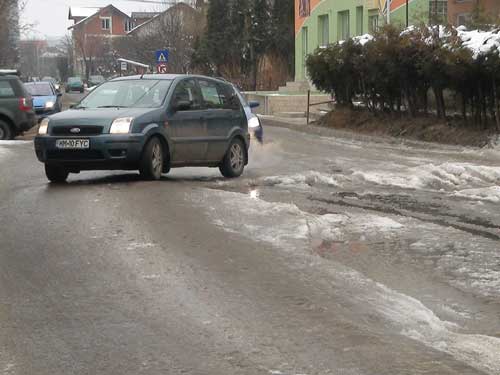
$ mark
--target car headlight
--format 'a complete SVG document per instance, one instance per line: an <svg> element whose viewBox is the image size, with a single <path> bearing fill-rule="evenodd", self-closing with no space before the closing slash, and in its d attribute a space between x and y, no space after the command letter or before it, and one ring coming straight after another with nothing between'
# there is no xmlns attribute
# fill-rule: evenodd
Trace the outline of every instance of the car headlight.
<svg viewBox="0 0 500 375"><path fill-rule="evenodd" d="M258 128L260 125L260 121L257 116L250 118L248 121L248 128Z"/></svg>
<svg viewBox="0 0 500 375"><path fill-rule="evenodd" d="M49 123L50 120L48 118L44 118L41 122L38 130L38 134L41 135L46 135L48 131L48 127Z"/></svg>
<svg viewBox="0 0 500 375"><path fill-rule="evenodd" d="M125 134L129 133L132 121L133 121L133 117L127 117L125 118L119 118L113 121L113 122L110 129L110 134Z"/></svg>
<svg viewBox="0 0 500 375"><path fill-rule="evenodd" d="M51 101L49 101L45 103L45 107L46 109L50 109L53 108L55 103Z"/></svg>

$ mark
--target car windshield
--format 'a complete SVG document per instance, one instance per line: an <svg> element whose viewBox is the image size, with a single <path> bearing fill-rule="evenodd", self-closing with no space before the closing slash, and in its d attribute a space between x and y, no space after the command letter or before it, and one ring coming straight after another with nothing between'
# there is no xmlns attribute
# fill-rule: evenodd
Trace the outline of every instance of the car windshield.
<svg viewBox="0 0 500 375"><path fill-rule="evenodd" d="M50 96L54 95L50 84L48 83L29 83L24 85L26 86L26 87L29 92L32 96Z"/></svg>
<svg viewBox="0 0 500 375"><path fill-rule="evenodd" d="M68 83L78 83L82 82L80 78L76 77L71 77L68 79Z"/></svg>
<svg viewBox="0 0 500 375"><path fill-rule="evenodd" d="M161 106L171 84L171 80L154 80L139 79L135 80L125 80L108 82L103 84L90 93L86 98L84 98L76 108L104 108L108 107L131 108L155 108Z"/></svg>

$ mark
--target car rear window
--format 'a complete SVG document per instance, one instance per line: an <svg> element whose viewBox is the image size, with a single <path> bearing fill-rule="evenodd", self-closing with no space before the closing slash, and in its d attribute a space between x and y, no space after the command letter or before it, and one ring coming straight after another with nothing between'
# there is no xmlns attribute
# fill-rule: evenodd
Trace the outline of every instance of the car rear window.
<svg viewBox="0 0 500 375"><path fill-rule="evenodd" d="M31 84L27 83L29 84L25 84L25 86L30 94L33 96L50 96L54 95L51 85L47 83L43 84L38 83L36 84Z"/></svg>
<svg viewBox="0 0 500 375"><path fill-rule="evenodd" d="M11 84L8 80L0 80L0 98L9 98L14 97L16 96L13 88Z"/></svg>

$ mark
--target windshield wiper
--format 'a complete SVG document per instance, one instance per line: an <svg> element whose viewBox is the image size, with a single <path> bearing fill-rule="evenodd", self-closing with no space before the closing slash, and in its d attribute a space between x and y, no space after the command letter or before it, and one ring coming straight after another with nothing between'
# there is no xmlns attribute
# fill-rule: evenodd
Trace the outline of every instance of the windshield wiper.
<svg viewBox="0 0 500 375"><path fill-rule="evenodd" d="M99 106L96 108L127 108L126 106L114 105L107 105L103 106Z"/></svg>

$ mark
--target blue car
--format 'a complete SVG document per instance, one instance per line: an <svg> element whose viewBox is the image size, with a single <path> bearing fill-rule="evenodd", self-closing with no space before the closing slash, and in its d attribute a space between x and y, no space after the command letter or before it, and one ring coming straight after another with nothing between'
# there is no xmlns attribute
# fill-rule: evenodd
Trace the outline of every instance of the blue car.
<svg viewBox="0 0 500 375"><path fill-rule="evenodd" d="M38 117L39 123L44 118L50 115L60 112L62 108L62 94L56 90L52 83L48 82L29 82L24 85L33 98L33 106Z"/></svg>
<svg viewBox="0 0 500 375"><path fill-rule="evenodd" d="M255 139L261 144L263 144L263 140L264 132L261 122L257 115L252 112L253 108L259 107L260 103L255 101L247 101L236 85L232 84L233 87L243 106L244 111L247 118L248 126L248 130L251 137Z"/></svg>

